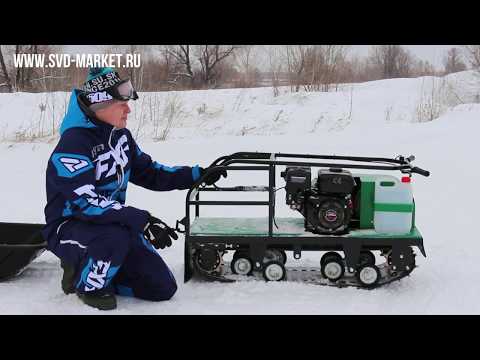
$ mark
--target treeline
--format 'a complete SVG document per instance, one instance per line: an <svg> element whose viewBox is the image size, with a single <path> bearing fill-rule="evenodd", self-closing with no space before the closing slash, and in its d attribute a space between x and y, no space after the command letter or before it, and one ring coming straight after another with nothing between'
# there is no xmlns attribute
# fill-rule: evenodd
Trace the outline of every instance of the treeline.
<svg viewBox="0 0 480 360"><path fill-rule="evenodd" d="M285 45L279 46L253 45L127 45L125 46L102 46L98 52L117 54L137 53L141 55L141 64L140 68L117 69L122 76L131 78L138 91L158 91L271 86L277 94L279 86L290 86L292 91L329 91L336 88L337 84L394 78L439 75L462 71L468 68L480 68L480 45L466 45L446 51L443 57L443 68L437 69L427 61L420 60L407 49L399 45L376 45L371 47L368 56L360 57L352 54L351 47L343 45ZM69 91L74 87L78 87L85 81L87 70L73 66L66 68L15 68L12 55L29 54L56 54L64 52L64 48L60 46L36 45L0 45L0 92L14 92L18 91L35 92Z"/></svg>

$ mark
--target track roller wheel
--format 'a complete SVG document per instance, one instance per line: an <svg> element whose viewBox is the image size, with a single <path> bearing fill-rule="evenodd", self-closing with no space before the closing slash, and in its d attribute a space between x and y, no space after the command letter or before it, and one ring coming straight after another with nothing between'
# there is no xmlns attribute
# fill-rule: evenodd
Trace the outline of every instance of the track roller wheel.
<svg viewBox="0 0 480 360"><path fill-rule="evenodd" d="M248 256L246 256L243 254L239 254L239 255L233 258L230 265L231 267L231 271L235 274L247 276L251 274L253 270L253 264L251 260Z"/></svg>
<svg viewBox="0 0 480 360"><path fill-rule="evenodd" d="M336 253L332 253L336 255L330 255L329 256L327 252L326 256L322 257L321 264L321 272L322 276L326 278L332 282L336 282L338 280L342 278L345 272L345 268L342 259L340 255Z"/></svg>
<svg viewBox="0 0 480 360"><path fill-rule="evenodd" d="M356 274L356 278L361 285L366 288L370 288L374 287L380 280L381 276L379 268L375 265L367 264L362 264L357 270Z"/></svg>
<svg viewBox="0 0 480 360"><path fill-rule="evenodd" d="M281 262L277 261L269 261L264 265L263 270L263 276L265 280L270 281L280 281L285 279L286 275L286 270L284 266Z"/></svg>

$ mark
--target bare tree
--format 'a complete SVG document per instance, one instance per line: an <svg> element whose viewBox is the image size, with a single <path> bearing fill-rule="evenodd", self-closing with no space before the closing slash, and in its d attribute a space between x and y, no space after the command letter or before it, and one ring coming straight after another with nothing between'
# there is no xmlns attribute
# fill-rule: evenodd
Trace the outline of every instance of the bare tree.
<svg viewBox="0 0 480 360"><path fill-rule="evenodd" d="M178 69L179 65L176 57L172 53L167 46L161 46L160 49L161 58L158 65L158 73L160 77L160 83L164 83L166 85L166 89L169 90L177 85L176 78L177 80L177 75L172 75L178 73Z"/></svg>
<svg viewBox="0 0 480 360"><path fill-rule="evenodd" d="M162 51L160 54L148 57L142 60L142 66L143 82L142 80L143 91L149 91L170 90L175 84L170 83L173 71L171 67L172 63L172 57Z"/></svg>
<svg viewBox="0 0 480 360"><path fill-rule="evenodd" d="M338 84L341 77L340 72L341 66L345 59L348 47L343 45L316 45L308 48L305 55L306 89L308 91L329 91L332 84Z"/></svg>
<svg viewBox="0 0 480 360"><path fill-rule="evenodd" d="M140 62L140 67L138 68L132 67L128 68L128 75L132 83L135 87L135 88L139 90L143 90L143 73L142 62ZM128 50L123 52L125 53L136 54L140 53L140 54L144 53L144 47L140 45L128 45L127 49Z"/></svg>
<svg viewBox="0 0 480 360"><path fill-rule="evenodd" d="M220 75L216 70L217 65L223 60L230 56L236 48L236 46L208 45L201 45L196 47L196 54L201 68L200 72L202 81L205 86L216 86L216 78Z"/></svg>
<svg viewBox="0 0 480 360"><path fill-rule="evenodd" d="M23 54L40 55L44 56L46 58L51 52L53 47L48 45L13 45L11 46L5 46L1 49L0 64L1 74L3 74L4 84L11 92L18 91L45 91L50 90L45 88L46 79L54 79L52 74L56 69L51 69L45 70L45 68L26 66L16 66L12 56L22 56ZM34 61L32 65L39 65Z"/></svg>
<svg viewBox="0 0 480 360"><path fill-rule="evenodd" d="M338 75L336 80L340 83L352 83L359 82L362 75L362 71L364 70L365 64L364 58L360 58L359 56L354 54L354 55L345 58L341 61L338 67L337 73Z"/></svg>
<svg viewBox="0 0 480 360"><path fill-rule="evenodd" d="M128 53L133 54L140 56L141 60L138 67L130 67L128 70L129 74L128 74L133 83L138 90L143 91L145 90L144 86L145 74L144 64L150 56L150 50L149 52L150 47L143 45L129 45L128 49Z"/></svg>
<svg viewBox="0 0 480 360"><path fill-rule="evenodd" d="M273 93L274 97L278 96L279 94L280 77L282 69L282 62L280 49L276 46L268 46L264 48L264 50L267 56L267 64L269 75L271 79L271 84L273 89Z"/></svg>
<svg viewBox="0 0 480 360"><path fill-rule="evenodd" d="M238 85L241 87L251 87L256 85L256 66L257 54L258 46L252 45L242 45L237 47L236 51L233 54L236 66L239 68L242 79Z"/></svg>
<svg viewBox="0 0 480 360"><path fill-rule="evenodd" d="M33 67L17 67L16 70L15 81L15 85L16 89L21 91L24 90L33 90L30 83L33 72ZM30 54L34 55L39 53L39 49L38 45L15 45L15 55L18 56L22 54Z"/></svg>
<svg viewBox="0 0 480 360"><path fill-rule="evenodd" d="M306 55L309 47L305 45L286 45L284 49L284 55L291 88L292 91L298 92L301 85L305 82L304 76L306 61Z"/></svg>
<svg viewBox="0 0 480 360"><path fill-rule="evenodd" d="M480 67L480 45L464 45L463 48L465 55L466 58L472 68L478 70Z"/></svg>
<svg viewBox="0 0 480 360"><path fill-rule="evenodd" d="M322 47L318 45L317 46L313 46L307 50L305 67L306 69L306 82L305 89L308 91L318 91L320 90L322 74L324 70L325 64L325 59Z"/></svg>
<svg viewBox="0 0 480 360"><path fill-rule="evenodd" d="M10 79L4 59L1 47L1 44L0 46L0 63L1 69L3 74L4 82L0 84L0 88L2 86L6 86L9 92L12 92L13 90Z"/></svg>
<svg viewBox="0 0 480 360"><path fill-rule="evenodd" d="M410 75L413 58L409 51L403 48L399 45L381 45L377 46L373 46L370 58L373 64L377 66L381 72L383 78L388 78L407 77Z"/></svg>
<svg viewBox="0 0 480 360"><path fill-rule="evenodd" d="M333 84L338 84L339 80L339 74L338 70L340 66L345 60L346 54L348 47L343 45L323 45L324 59L324 91L329 91L330 86Z"/></svg>
<svg viewBox="0 0 480 360"><path fill-rule="evenodd" d="M172 79L172 82L176 82L179 77L188 79L192 89L194 87L195 77L192 62L191 45L174 45L172 46L166 46L164 51L175 59L176 65L179 65L181 68L173 74L175 79Z"/></svg>
<svg viewBox="0 0 480 360"><path fill-rule="evenodd" d="M138 67L133 67L123 68L119 67L117 70L121 76L125 76L129 78L134 86L139 91L143 91L144 89L143 83L144 79L144 72L143 65L147 57L146 55L149 53L147 46L141 45L112 45L108 46L99 46L100 52L104 54L135 54L140 56L141 61Z"/></svg>
<svg viewBox="0 0 480 360"><path fill-rule="evenodd" d="M407 77L411 75L412 66L414 62L414 60L410 53L406 50L402 48L398 51L396 62L396 66L397 76L402 77Z"/></svg>
<svg viewBox="0 0 480 360"><path fill-rule="evenodd" d="M450 48L444 57L443 61L445 72L445 74L448 74L462 71L466 70L466 66L464 62L462 61L461 56L459 49L455 48Z"/></svg>

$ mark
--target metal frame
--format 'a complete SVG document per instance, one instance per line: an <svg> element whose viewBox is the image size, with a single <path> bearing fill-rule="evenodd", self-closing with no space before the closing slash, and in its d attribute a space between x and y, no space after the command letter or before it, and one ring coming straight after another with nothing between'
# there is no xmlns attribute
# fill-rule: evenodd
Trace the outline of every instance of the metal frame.
<svg viewBox="0 0 480 360"><path fill-rule="evenodd" d="M392 248L392 262L400 270L404 270L406 265L411 263L413 255L408 251L410 246L417 246L426 257L422 238L416 239L405 237L392 238L364 237L360 238L330 235L292 236L275 236L273 232L273 224L275 213L275 178L277 165L284 165L318 167L365 169L399 171L406 174L418 173L424 176L429 176L429 172L412 165L413 155L407 158L401 157L394 159L387 158L300 154L245 152L239 152L231 155L221 157L215 160L205 172L189 190L186 197L186 216L182 222L185 227L185 266L184 281L187 282L192 277L194 272L191 255L191 247L198 249L205 246L214 247L219 250L245 248L249 249L255 270L260 270L262 266L262 259L267 248L277 248L293 252L295 259L300 259L302 251L321 251L336 250L345 252L347 268L352 271L357 263L362 249L375 250L386 248ZM190 207L195 205L195 217L200 217L200 205L217 206L227 205L248 206L268 206L268 236L206 236L190 235ZM246 170L263 171L268 171L269 186L258 186L252 187L240 186L227 188L211 187L201 187L203 181L209 174L224 171L242 171ZM269 191L269 201L200 201L200 191ZM380 165L302 161L285 161L278 158L346 161L368 163L380 163L388 165ZM234 164L242 164L239 166L231 166Z"/></svg>

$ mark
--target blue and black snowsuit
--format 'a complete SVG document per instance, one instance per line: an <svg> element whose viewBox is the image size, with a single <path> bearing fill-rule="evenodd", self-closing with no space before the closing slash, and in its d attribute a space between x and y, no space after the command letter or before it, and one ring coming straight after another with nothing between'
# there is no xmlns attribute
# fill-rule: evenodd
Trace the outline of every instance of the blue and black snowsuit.
<svg viewBox="0 0 480 360"><path fill-rule="evenodd" d="M150 300L165 300L173 296L177 288L174 277L160 256L142 234L149 215L147 211L124 205L128 181L151 190L162 191L177 189L188 189L200 176L199 166L190 167L186 166L169 167L153 161L150 156L140 150L129 130L116 128L95 118L94 113L90 111L78 96L78 90L73 90L68 109L60 130L61 137L48 162L46 178L47 204L45 208L46 224L41 233L48 242L48 249L68 264L75 266L78 274L75 283L77 292L82 293L113 288L118 294L134 296Z"/></svg>

